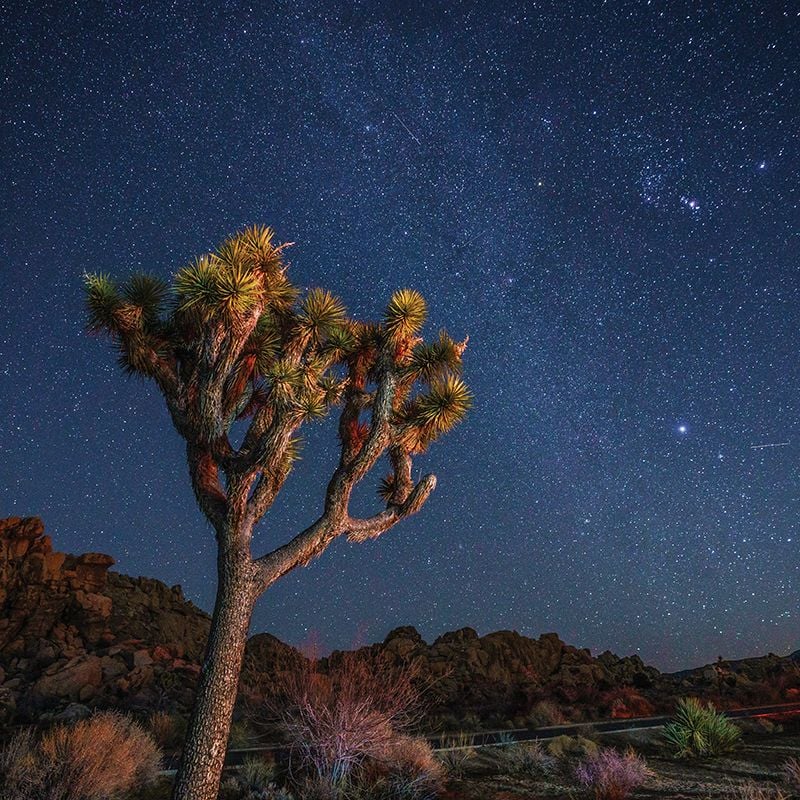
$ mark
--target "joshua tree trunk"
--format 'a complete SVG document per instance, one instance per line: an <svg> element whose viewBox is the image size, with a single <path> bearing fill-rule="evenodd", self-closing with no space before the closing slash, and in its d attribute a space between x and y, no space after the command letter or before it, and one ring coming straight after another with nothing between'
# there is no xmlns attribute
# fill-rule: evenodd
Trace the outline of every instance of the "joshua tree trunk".
<svg viewBox="0 0 800 800"><path fill-rule="evenodd" d="M252 579L252 561L245 555L220 554L218 569L218 587L210 632L193 711L187 731L183 752L173 791L173 800L216 800L225 757L229 730L237 694L238 683L255 597L255 585Z"/></svg>

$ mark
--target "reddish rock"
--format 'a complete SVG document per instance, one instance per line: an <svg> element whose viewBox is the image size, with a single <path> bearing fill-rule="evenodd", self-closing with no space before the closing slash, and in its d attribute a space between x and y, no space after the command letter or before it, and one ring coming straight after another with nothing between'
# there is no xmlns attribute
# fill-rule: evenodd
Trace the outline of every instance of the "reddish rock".
<svg viewBox="0 0 800 800"><path fill-rule="evenodd" d="M161 645L157 645L152 652L152 658L157 661L172 661L172 655L169 650L165 647Z"/></svg>
<svg viewBox="0 0 800 800"><path fill-rule="evenodd" d="M88 553L79 557L76 561L76 580L79 585L86 587L89 591L94 592L102 590L106 586L108 568L115 563L112 557L99 553Z"/></svg>
<svg viewBox="0 0 800 800"><path fill-rule="evenodd" d="M64 708L69 702L124 706L134 698L120 691L119 681L126 675L128 689L139 697L152 696L153 703L170 703L157 687L162 684L180 698L190 697L197 674L191 669L180 670L178 679L162 678L163 670L171 670L172 652L195 661L203 651L209 627L209 617L183 598L181 590L146 578L134 579L108 571L115 561L103 553L88 553L77 557L55 552L39 518L15 518L0 520L0 669L3 679L0 713L1 721L33 719L44 710Z"/></svg>
<svg viewBox="0 0 800 800"><path fill-rule="evenodd" d="M93 654L73 659L54 671L47 670L44 675L37 680L32 689L34 695L44 700L67 698L72 701L85 700L88 696L92 696L102 683L102 674L101 659Z"/></svg>
<svg viewBox="0 0 800 800"><path fill-rule="evenodd" d="M143 667L152 665L154 662L149 651L145 649L137 650L133 655L133 661L134 667Z"/></svg>

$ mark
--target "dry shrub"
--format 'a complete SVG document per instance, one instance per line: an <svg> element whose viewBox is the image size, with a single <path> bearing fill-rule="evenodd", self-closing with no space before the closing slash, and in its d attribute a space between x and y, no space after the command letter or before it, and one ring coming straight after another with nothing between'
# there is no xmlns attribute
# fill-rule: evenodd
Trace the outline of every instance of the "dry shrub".
<svg viewBox="0 0 800 800"><path fill-rule="evenodd" d="M187 724L186 719L180 716L162 711L155 711L147 718L147 729L159 747L166 750L176 750L181 748L185 736Z"/></svg>
<svg viewBox="0 0 800 800"><path fill-rule="evenodd" d="M800 795L800 761L796 758L791 758L783 764L782 768L783 776L793 793Z"/></svg>
<svg viewBox="0 0 800 800"><path fill-rule="evenodd" d="M464 776L471 761L475 759L478 752L475 746L475 738L473 734L462 732L448 737L442 740L437 756L446 771L451 777L460 778Z"/></svg>
<svg viewBox="0 0 800 800"><path fill-rule="evenodd" d="M233 749L238 748L247 748L253 746L257 741L257 735L250 727L247 721L243 720L236 720L231 723L228 741L228 747Z"/></svg>
<svg viewBox="0 0 800 800"><path fill-rule="evenodd" d="M412 792L407 787L403 796L420 797L435 792L442 782L444 775L444 770L440 761L436 758L430 745L423 739L405 735L399 735L389 742L379 757L373 757L365 763L360 776L362 783L367 786L385 785L398 787L403 786L416 788L416 792Z"/></svg>
<svg viewBox="0 0 800 800"><path fill-rule="evenodd" d="M221 782L217 800L307 800L306 795L296 797L286 790L271 783L257 789L253 789L236 777L226 777ZM140 800L137 796L136 800Z"/></svg>
<svg viewBox="0 0 800 800"><path fill-rule="evenodd" d="M275 763L258 757L246 757L238 772L239 781L247 788L258 791L266 790L274 781L277 770Z"/></svg>
<svg viewBox="0 0 800 800"><path fill-rule="evenodd" d="M160 766L160 753L152 738L136 723L118 713L106 712L68 726L58 726L37 739L29 732L19 733L0 754L0 799L5 800L109 800L154 779Z"/></svg>
<svg viewBox="0 0 800 800"><path fill-rule="evenodd" d="M531 742L515 742L502 747L492 748L492 755L495 761L497 770L501 774L532 776L541 776L551 774L556 771L558 764L557 759L545 750L540 741L536 740Z"/></svg>
<svg viewBox="0 0 800 800"><path fill-rule="evenodd" d="M547 745L547 750L550 755L557 759L578 758L593 758L599 753L599 747L597 743L586 737L578 735L573 737L565 735L561 735L549 741Z"/></svg>
<svg viewBox="0 0 800 800"><path fill-rule="evenodd" d="M412 738L406 734L420 714L420 696L415 684L418 671L407 666L395 667L384 657L371 658L368 653L343 653L323 674L315 660L309 660L306 666L287 676L281 686L281 692L267 698L267 708L288 744L290 752L290 776L295 785L305 780L303 796L323 796L344 786L366 784L377 778L384 782L399 776L426 784L438 780L437 767L426 743Z"/></svg>
<svg viewBox="0 0 800 800"><path fill-rule="evenodd" d="M745 733L760 735L770 735L782 733L784 729L782 724L776 722L769 718L763 717L757 717L755 718L741 718L736 721L737 726Z"/></svg>
<svg viewBox="0 0 800 800"><path fill-rule="evenodd" d="M751 781L744 781L746 782L731 785L726 791L724 796L725 800L788 800L787 796L775 785L767 786L763 786Z"/></svg>
<svg viewBox="0 0 800 800"><path fill-rule="evenodd" d="M541 700L534 705L528 719L530 723L533 727L544 727L564 724L568 721L565 715L559 706L554 702L550 700Z"/></svg>
<svg viewBox="0 0 800 800"><path fill-rule="evenodd" d="M436 758L430 745L423 739L405 735L400 735L388 743L386 749L382 755L383 760L379 762L387 772L397 772L424 775L436 780L442 776L442 768L440 763Z"/></svg>
<svg viewBox="0 0 800 800"><path fill-rule="evenodd" d="M597 754L583 761L576 770L576 777L581 784L593 791L597 800L626 800L634 790L647 781L653 774L642 757L630 750L623 754L609 748L600 750Z"/></svg>
<svg viewBox="0 0 800 800"><path fill-rule="evenodd" d="M7 800L34 798L38 791L41 782L39 778L40 768L36 756L36 745L32 730L26 729L14 736L0 752L0 799Z"/></svg>
<svg viewBox="0 0 800 800"><path fill-rule="evenodd" d="M601 694L601 704L603 711L613 719L625 719L652 716L655 712L655 707L632 687L618 687Z"/></svg>

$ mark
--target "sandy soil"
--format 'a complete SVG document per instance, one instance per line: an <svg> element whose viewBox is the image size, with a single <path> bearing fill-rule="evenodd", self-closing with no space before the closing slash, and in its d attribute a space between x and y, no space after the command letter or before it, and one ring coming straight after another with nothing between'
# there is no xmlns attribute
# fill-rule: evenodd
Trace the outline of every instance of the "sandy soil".
<svg viewBox="0 0 800 800"><path fill-rule="evenodd" d="M781 766L790 757L800 758L800 729L777 733L746 734L742 743L731 755L714 759L681 761L670 758L664 751L657 731L597 738L600 745L624 748L630 745L645 757L649 766L655 773L655 777L634 794L632 798L658 798L662 800L701 800L733 797L732 785L750 780L768 788L781 787L788 795L788 790L781 780ZM552 800L574 800L590 795L577 789L572 773L577 762L571 759L562 762L558 774L546 779L498 774L498 761L482 752L470 762L462 779L450 783L447 800L536 800L543 797Z"/></svg>

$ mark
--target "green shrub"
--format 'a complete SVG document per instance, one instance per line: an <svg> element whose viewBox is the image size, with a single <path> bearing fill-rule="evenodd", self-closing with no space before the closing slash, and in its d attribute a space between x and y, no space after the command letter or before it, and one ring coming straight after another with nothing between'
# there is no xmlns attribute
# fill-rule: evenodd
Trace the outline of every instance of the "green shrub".
<svg viewBox="0 0 800 800"><path fill-rule="evenodd" d="M665 726L664 738L668 746L675 756L679 758L717 756L730 751L735 747L741 736L741 730L723 714L719 712L710 703L707 707L696 698L682 698L678 703L676 712L672 721Z"/></svg>

